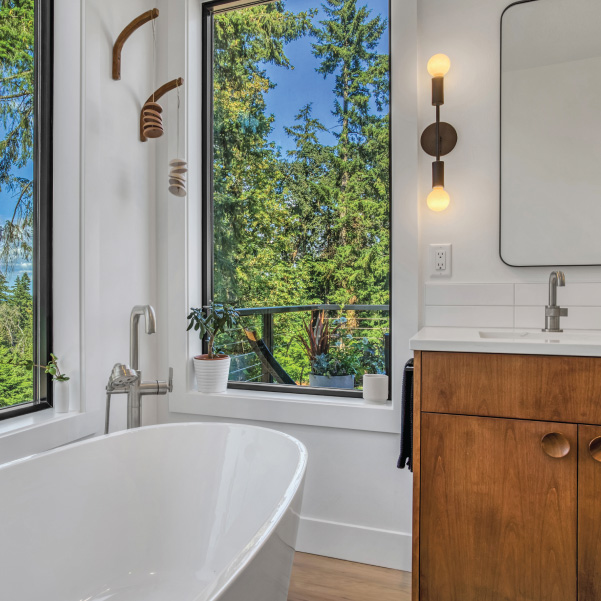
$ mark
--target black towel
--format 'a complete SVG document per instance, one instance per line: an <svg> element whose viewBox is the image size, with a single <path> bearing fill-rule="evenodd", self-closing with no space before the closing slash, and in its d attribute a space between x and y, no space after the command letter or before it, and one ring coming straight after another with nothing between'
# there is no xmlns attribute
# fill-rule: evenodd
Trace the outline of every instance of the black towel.
<svg viewBox="0 0 601 601"><path fill-rule="evenodd" d="M402 419L401 432L400 455L397 466L400 469L407 467L413 473L413 378L414 372L413 370L414 360L410 359L405 365L404 370L402 386Z"/></svg>

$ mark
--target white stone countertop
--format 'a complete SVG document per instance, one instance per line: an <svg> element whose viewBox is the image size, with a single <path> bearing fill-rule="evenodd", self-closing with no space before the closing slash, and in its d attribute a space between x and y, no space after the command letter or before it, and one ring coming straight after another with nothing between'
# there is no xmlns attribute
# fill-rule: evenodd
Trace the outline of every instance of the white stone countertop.
<svg viewBox="0 0 601 601"><path fill-rule="evenodd" d="M436 351L482 353L582 356L601 357L601 331L569 330L559 333L547 333L540 330L442 327L424 327L410 341L410 349L420 351Z"/></svg>

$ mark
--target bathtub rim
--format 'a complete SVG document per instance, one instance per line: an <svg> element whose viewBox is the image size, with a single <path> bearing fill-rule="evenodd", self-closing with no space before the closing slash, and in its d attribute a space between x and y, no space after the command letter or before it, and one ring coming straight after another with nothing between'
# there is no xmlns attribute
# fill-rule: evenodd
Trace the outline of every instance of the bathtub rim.
<svg viewBox="0 0 601 601"><path fill-rule="evenodd" d="M261 551L284 517L286 511L290 508L299 492L302 492L308 460L308 451L304 444L289 434L268 427L222 422L187 422L179 423L159 424L121 431L86 439L14 460L0 465L0 474L5 471L36 459L64 452L84 445L97 444L105 439L138 434L148 430L192 428L201 429L219 429L225 426L229 429L264 431L281 438L286 439L293 443L299 451L299 458L292 476L284 492L269 516L253 536L246 544L216 576L214 582L217 583L223 574L224 581L213 589L209 589L208 601L218 600L220 597ZM205 591L201 591L196 598L201 598Z"/></svg>

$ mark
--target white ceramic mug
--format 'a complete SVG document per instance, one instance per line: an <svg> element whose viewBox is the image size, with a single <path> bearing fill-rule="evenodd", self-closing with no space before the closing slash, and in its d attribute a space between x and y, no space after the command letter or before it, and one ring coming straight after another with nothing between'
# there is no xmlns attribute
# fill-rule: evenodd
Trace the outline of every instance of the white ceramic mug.
<svg viewBox="0 0 601 601"><path fill-rule="evenodd" d="M364 374L363 379L363 398L369 402L378 403L384 403L388 401L389 383L389 379L387 375L377 374Z"/></svg>

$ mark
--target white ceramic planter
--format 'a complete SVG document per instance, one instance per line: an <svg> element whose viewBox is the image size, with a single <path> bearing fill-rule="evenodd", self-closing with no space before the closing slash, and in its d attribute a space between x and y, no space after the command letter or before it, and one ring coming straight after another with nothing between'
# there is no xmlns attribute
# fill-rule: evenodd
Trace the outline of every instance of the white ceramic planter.
<svg viewBox="0 0 601 601"><path fill-rule="evenodd" d="M309 383L311 387L333 388L350 389L354 389L354 375L332 376L319 375L309 374Z"/></svg>
<svg viewBox="0 0 601 601"><path fill-rule="evenodd" d="M67 413L69 410L70 401L69 388L69 380L65 381L54 381L53 386L53 405L56 413Z"/></svg>
<svg viewBox="0 0 601 601"><path fill-rule="evenodd" d="M229 356L222 357L209 360L206 355L201 355L194 358L194 365L198 391L205 393L221 393L226 391L230 367L231 360Z"/></svg>
<svg viewBox="0 0 601 601"><path fill-rule="evenodd" d="M363 379L363 398L369 402L376 403L384 403L388 401L389 389L389 381L387 375L375 374L364 374Z"/></svg>

